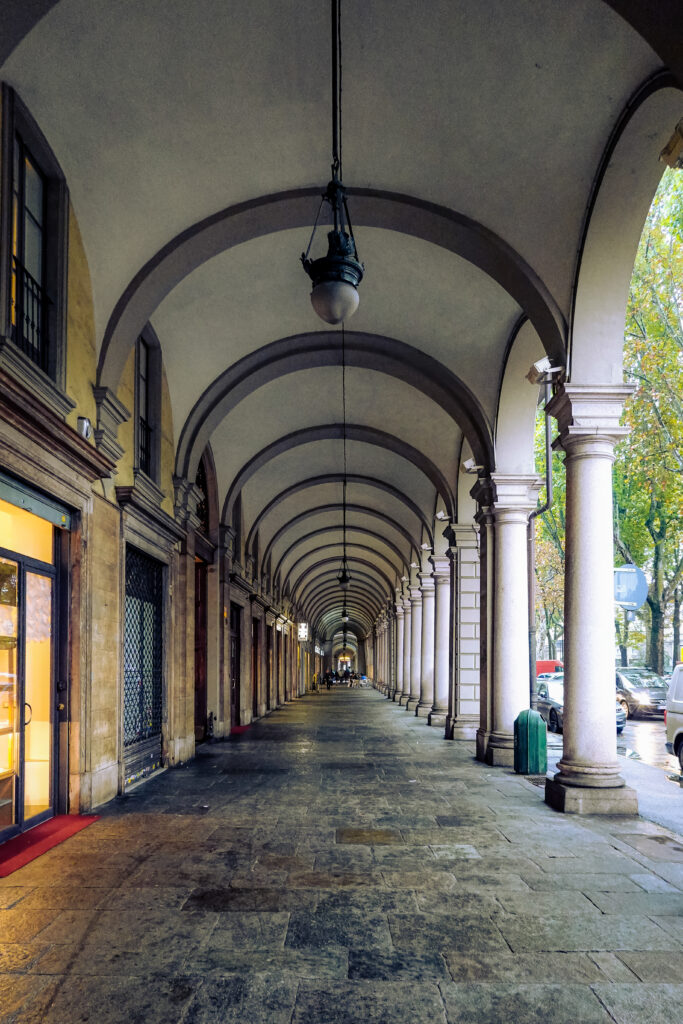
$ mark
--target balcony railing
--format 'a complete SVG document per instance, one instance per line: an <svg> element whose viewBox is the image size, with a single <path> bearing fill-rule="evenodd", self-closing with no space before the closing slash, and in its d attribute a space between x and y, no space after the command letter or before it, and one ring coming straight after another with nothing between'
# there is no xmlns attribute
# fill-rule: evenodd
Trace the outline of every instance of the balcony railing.
<svg viewBox="0 0 683 1024"><path fill-rule="evenodd" d="M139 417L139 440L138 445L139 467L146 475L151 477L152 473L152 434L153 430L150 424L143 417Z"/></svg>
<svg viewBox="0 0 683 1024"><path fill-rule="evenodd" d="M13 340L29 359L46 372L48 371L47 300L44 290L16 258L13 258L12 279L12 310Z"/></svg>

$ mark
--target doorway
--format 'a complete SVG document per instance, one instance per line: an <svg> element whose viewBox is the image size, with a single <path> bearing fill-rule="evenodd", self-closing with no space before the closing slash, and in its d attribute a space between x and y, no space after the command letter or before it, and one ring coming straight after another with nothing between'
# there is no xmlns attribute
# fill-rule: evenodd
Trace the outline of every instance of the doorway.
<svg viewBox="0 0 683 1024"><path fill-rule="evenodd" d="M241 607L231 602L230 609L230 716L231 728L240 725L240 671L241 649Z"/></svg>
<svg viewBox="0 0 683 1024"><path fill-rule="evenodd" d="M207 721L207 563L197 558L195 565L195 702L194 725L195 739L196 743L203 742L206 737Z"/></svg>
<svg viewBox="0 0 683 1024"><path fill-rule="evenodd" d="M124 692L123 707L124 783L127 787L161 767L162 761L163 639L163 564L128 545L126 551L125 605L124 618Z"/></svg>
<svg viewBox="0 0 683 1024"><path fill-rule="evenodd" d="M252 683L252 714L253 720L257 719L259 715L259 654L259 620L252 618L252 663L251 667Z"/></svg>
<svg viewBox="0 0 683 1024"><path fill-rule="evenodd" d="M57 579L55 533L52 524L26 510L0 500L0 533L3 545L0 549L0 841L28 829L54 815L56 798L56 769L59 762L56 731L55 640L57 633Z"/></svg>

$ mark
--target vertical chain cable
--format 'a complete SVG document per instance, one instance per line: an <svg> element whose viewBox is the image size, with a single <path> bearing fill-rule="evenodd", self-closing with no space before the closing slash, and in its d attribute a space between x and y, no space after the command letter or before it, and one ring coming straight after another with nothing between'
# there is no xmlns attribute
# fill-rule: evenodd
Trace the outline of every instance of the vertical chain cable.
<svg viewBox="0 0 683 1024"><path fill-rule="evenodd" d="M342 347L342 399L343 421L343 546L344 566L346 569L346 504L347 482L347 463L346 440L346 401L345 378L345 324L343 320L341 325Z"/></svg>
<svg viewBox="0 0 683 1024"><path fill-rule="evenodd" d="M343 182L342 157L342 142L343 138L342 115L342 52L341 29L341 0L338 0L337 23L337 38L338 42L337 49L338 71L338 114L339 136L339 179Z"/></svg>

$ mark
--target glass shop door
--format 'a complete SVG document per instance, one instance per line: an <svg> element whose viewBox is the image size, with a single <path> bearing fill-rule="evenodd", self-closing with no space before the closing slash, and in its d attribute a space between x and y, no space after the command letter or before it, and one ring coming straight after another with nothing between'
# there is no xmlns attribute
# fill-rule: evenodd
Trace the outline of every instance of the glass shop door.
<svg viewBox="0 0 683 1024"><path fill-rule="evenodd" d="M54 674L55 598L54 533L52 525L26 511L0 501L0 841L29 828L53 815L55 797L56 727Z"/></svg>

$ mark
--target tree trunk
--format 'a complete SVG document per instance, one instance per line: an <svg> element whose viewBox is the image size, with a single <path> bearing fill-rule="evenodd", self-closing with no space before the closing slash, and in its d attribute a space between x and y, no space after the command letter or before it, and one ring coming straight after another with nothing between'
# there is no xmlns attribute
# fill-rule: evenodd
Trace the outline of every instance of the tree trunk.
<svg viewBox="0 0 683 1024"><path fill-rule="evenodd" d="M615 621L615 630L620 653L620 661L621 667L628 667L628 652L629 630L629 622L624 613L624 619L623 626L617 618Z"/></svg>
<svg viewBox="0 0 683 1024"><path fill-rule="evenodd" d="M673 629L673 640L672 665L675 666L681 659L680 636L681 614L680 595L680 591L677 586L674 591Z"/></svg>

